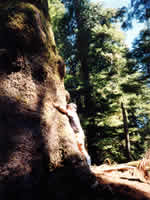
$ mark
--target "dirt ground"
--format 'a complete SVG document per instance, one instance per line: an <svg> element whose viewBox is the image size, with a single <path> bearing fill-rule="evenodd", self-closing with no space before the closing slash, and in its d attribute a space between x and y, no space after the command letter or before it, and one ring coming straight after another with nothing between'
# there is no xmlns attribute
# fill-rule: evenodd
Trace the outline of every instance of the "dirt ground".
<svg viewBox="0 0 150 200"><path fill-rule="evenodd" d="M137 167L129 166L125 164L121 164L119 165L110 165L112 166L107 165L95 166L91 166L91 170L96 176L99 183L104 185L107 189L113 193L117 193L124 194L126 195L128 199L147 200L149 199L150 200L150 177L146 176L145 172L143 170L139 170Z"/></svg>

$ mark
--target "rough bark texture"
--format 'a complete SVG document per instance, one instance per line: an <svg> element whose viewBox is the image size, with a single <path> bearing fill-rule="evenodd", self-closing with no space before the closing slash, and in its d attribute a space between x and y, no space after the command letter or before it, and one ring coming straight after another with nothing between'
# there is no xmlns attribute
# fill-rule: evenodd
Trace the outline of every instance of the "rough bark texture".
<svg viewBox="0 0 150 200"><path fill-rule="evenodd" d="M100 179L100 185L96 181L96 177L89 168L84 158L79 151L76 143L75 136L70 126L68 118L53 107L53 102L60 104L65 107L68 94L64 87L64 81L65 69L64 62L58 54L55 43L49 20L47 0L0 0L0 200L34 200L32 199L40 200L46 199L59 200L73 200L77 199L82 200L105 199L117 199L117 192L116 186L113 194ZM119 192L118 199L122 197L125 199L124 194Z"/></svg>
<svg viewBox="0 0 150 200"><path fill-rule="evenodd" d="M90 184L95 182L95 178L91 173L84 159L78 150L73 132L71 128L67 117L56 110L53 106L53 101L65 106L68 94L64 87L64 83L65 67L63 61L57 52L53 35L49 21L48 9L46 0L13 0L6 0L5 2L1 0L0 3L0 138L0 200L11 199L44 199L48 193L54 199L73 199L77 194L72 192L75 187L79 191L83 182L89 182L81 194L81 196L86 196L84 191ZM70 183L71 179L73 182L72 186ZM81 177L81 173L86 175Z"/></svg>

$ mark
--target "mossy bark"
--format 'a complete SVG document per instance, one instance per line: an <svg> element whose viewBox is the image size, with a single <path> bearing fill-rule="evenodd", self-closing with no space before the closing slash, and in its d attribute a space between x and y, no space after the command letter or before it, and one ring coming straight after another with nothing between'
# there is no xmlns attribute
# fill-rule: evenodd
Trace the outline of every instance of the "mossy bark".
<svg viewBox="0 0 150 200"><path fill-rule="evenodd" d="M76 143L75 136L70 126L68 118L53 107L53 102L66 106L66 100L69 96L64 87L64 82L65 68L64 63L57 51L52 30L49 21L47 0L0 0L0 200L42 200L48 198L54 200L72 200L117 199L127 199L123 192L118 193L118 188L113 190L112 182L108 180L106 185L104 179L100 177L98 179L101 183L96 182L96 178L90 170L84 158L79 151ZM134 199L129 197L128 199Z"/></svg>
<svg viewBox="0 0 150 200"><path fill-rule="evenodd" d="M50 25L47 2L46 0L8 0L4 1L0 0L0 138L0 194L1 200L8 199L38 199L51 198L45 196L48 194L54 199L74 199L78 197L77 193L72 190L81 191L81 197L86 197L90 198L89 194L85 192L95 182L95 178L91 173L84 159L78 150L74 134L70 126L68 118L53 107L53 101L65 106L67 102L68 94L64 87L64 82L65 68L64 63L57 51L52 30Z"/></svg>

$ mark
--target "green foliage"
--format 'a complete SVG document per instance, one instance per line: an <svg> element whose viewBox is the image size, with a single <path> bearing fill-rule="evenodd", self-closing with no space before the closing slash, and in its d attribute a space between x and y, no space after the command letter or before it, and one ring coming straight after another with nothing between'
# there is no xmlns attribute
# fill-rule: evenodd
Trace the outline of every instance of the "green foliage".
<svg viewBox="0 0 150 200"><path fill-rule="evenodd" d="M145 78L149 78L150 76L150 63L149 65L150 59L150 52L149 47L150 43L150 39L149 34L150 36L150 30L145 29L141 31L139 37L134 41L132 54L133 58L135 58L137 62L136 61L136 66L138 70L142 70L144 73Z"/></svg>
<svg viewBox="0 0 150 200"><path fill-rule="evenodd" d="M57 44L61 54L65 60L67 67L67 74L65 80L65 85L71 96L71 100L77 103L79 113L83 127L87 136L88 144L88 148L94 162L98 164L102 162L107 158L117 162L122 162L126 161L125 138L123 116L121 106L121 102L123 102L126 110L128 127L128 131L130 135L131 149L131 153L134 158L138 159L149 145L148 139L146 139L149 132L149 126L148 119L150 116L150 100L149 96L150 90L149 86L143 78L144 72L137 67L137 57L134 55L138 54L140 59L141 57L138 48L134 53L129 51L124 44L124 37L122 33L115 24L117 18L119 14L115 9L105 9L99 4L91 4L88 0L80 1L70 1L64 0L64 6L66 10L62 12L62 17L58 20L59 22L54 30ZM146 43L143 45L148 49ZM142 53L144 50L140 48Z"/></svg>
<svg viewBox="0 0 150 200"><path fill-rule="evenodd" d="M63 17L65 12L65 10L64 6L61 2L60 0L50 0L48 1L49 5L49 12L50 16L53 29L54 32L56 33L58 30L59 23Z"/></svg>

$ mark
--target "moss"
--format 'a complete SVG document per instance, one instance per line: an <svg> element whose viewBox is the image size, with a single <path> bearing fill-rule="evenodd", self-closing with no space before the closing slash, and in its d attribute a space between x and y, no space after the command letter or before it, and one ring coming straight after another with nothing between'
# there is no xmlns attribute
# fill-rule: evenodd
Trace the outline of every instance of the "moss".
<svg viewBox="0 0 150 200"><path fill-rule="evenodd" d="M38 74L41 69L37 67L33 72L33 78L39 82L43 82L46 77L46 73L54 73L56 80L59 80L60 76L59 72L62 71L63 67L59 68L55 66L59 59L57 50L54 37L51 26L49 21L41 10L33 4L24 2L16 3L17 1L14 0L13 3L9 1L5 2L1 10L0 15L0 21L2 22L0 28L0 42L9 40L8 45L14 50L14 46L16 49L22 49L24 53L28 53L36 54L42 50L42 54L43 60L40 62L44 69L42 69L42 74L43 76L41 80L38 75ZM64 76L64 73L61 73L61 76ZM7 45L6 41L4 45ZM0 3L0 8L2 6Z"/></svg>
<svg viewBox="0 0 150 200"><path fill-rule="evenodd" d="M8 27L10 27L12 29L20 31L24 31L22 30L25 29L25 19L26 17L24 13L18 13L16 14L12 15L14 16L9 16L8 19Z"/></svg>
<svg viewBox="0 0 150 200"><path fill-rule="evenodd" d="M46 40L45 31L44 25L42 23L40 10L35 6L29 3L20 3L15 5L15 2L13 5L10 3L1 9L0 18L1 26L0 28L1 32L0 37L3 36L6 41L8 37L9 39L10 46L16 46L16 47L21 49L22 47L26 52L32 51L36 52L40 49L45 47Z"/></svg>
<svg viewBox="0 0 150 200"><path fill-rule="evenodd" d="M64 67L61 62L59 63L60 58L58 54L52 29L49 21L41 10L33 4L24 2L16 3L16 0L12 3L9 1L5 3L5 4L1 10L0 15L0 41L1 45L5 40L4 46L9 46L6 48L11 48L9 52L16 50L16 55L19 48L24 54L38 55L38 53L42 51L41 59L36 62L35 63L34 71L32 68L32 75L33 79L41 83L46 79L48 73L48 78L54 73L55 80L59 81L61 77L63 83L63 77L65 73ZM43 75L40 77L41 73ZM20 68L15 69L19 70ZM24 67L26 67L26 63L25 65ZM27 62L28 64L28 59Z"/></svg>

